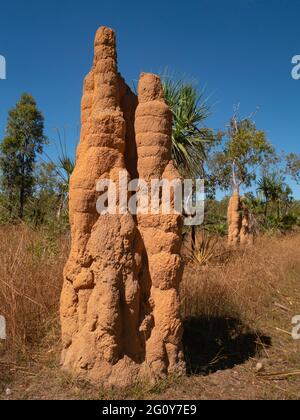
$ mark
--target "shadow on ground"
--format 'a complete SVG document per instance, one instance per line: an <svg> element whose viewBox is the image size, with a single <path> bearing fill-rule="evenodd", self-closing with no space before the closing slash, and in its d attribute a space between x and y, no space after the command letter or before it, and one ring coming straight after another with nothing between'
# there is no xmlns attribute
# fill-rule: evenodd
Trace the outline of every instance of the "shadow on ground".
<svg viewBox="0 0 300 420"><path fill-rule="evenodd" d="M267 348L271 346L271 338L252 330L238 319L218 317L209 319L200 317L198 318L191 318L184 321L184 331L183 342L187 366L188 374L208 375L217 371L228 369L245 362L250 358L258 355L263 351L263 347Z"/></svg>

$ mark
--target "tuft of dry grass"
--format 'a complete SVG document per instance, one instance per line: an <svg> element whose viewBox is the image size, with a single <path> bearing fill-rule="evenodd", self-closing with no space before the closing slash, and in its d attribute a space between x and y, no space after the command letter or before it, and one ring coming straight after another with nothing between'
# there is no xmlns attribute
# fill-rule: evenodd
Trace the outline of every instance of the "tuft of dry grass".
<svg viewBox="0 0 300 420"><path fill-rule="evenodd" d="M26 353L52 330L58 323L58 307L62 281L62 272L67 256L69 243L68 238L55 238L51 232L44 230L36 231L24 225L18 226L1 227L0 232L0 315L5 317L7 325L7 339L5 345L6 354Z"/></svg>

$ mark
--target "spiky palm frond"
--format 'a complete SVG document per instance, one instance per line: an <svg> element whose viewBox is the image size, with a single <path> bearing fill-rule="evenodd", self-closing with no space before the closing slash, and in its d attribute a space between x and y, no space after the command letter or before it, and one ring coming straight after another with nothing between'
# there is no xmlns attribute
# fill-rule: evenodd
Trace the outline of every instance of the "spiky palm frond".
<svg viewBox="0 0 300 420"><path fill-rule="evenodd" d="M210 114L210 107L208 103L208 98L205 98L203 91L199 94L197 88L194 84L181 81L175 81L167 76L163 76L163 84L165 99L171 110L173 115L172 144L172 150L173 158L178 168L182 174L194 177L203 175L203 166L207 156L207 150L208 144L213 142L214 136L211 130L203 126L204 122Z"/></svg>
<svg viewBox="0 0 300 420"><path fill-rule="evenodd" d="M269 203L277 204L277 213L278 219L282 212L282 205L285 205L287 209L293 201L292 191L291 188L287 185L283 176L279 176L276 174L267 174L262 177L258 182L258 187L257 191L261 194L265 202L265 215L267 215L267 209Z"/></svg>
<svg viewBox="0 0 300 420"><path fill-rule="evenodd" d="M64 133L64 138L63 140L59 129L56 129L57 134L59 143L57 147L56 145L57 151L57 162L56 167L59 175L63 181L68 187L70 179L75 167L75 160L68 154L66 145L65 130Z"/></svg>
<svg viewBox="0 0 300 420"><path fill-rule="evenodd" d="M265 201L276 202L278 201L284 192L285 187L286 185L284 182L283 178L276 175L277 174L272 174L270 175L264 175L258 182L258 186L257 191L262 194L265 200Z"/></svg>
<svg viewBox="0 0 300 420"><path fill-rule="evenodd" d="M217 243L217 238L211 236L204 231L195 239L190 249L188 250L189 260L193 263L200 266L204 266L215 256L215 252Z"/></svg>

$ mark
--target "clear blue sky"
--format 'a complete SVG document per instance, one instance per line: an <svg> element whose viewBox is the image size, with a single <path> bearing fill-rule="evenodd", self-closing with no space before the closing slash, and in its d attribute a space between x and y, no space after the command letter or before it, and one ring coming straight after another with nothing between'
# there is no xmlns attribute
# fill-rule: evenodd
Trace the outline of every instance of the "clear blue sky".
<svg viewBox="0 0 300 420"><path fill-rule="evenodd" d="M186 75L206 85L206 93L212 95L213 115L207 123L215 129L223 129L232 112L233 104L240 103L242 114L246 115L260 107L256 120L259 127L265 130L271 142L280 150L300 152L299 142L300 128L300 81L291 79L292 57L300 53L300 0L158 0L146 1L56 0L48 1L26 0L14 0L10 2L2 2L0 9L0 55L5 55L7 62L7 81L0 80L0 139L4 132L7 112L16 102L23 91L31 92L45 116L47 136L55 138L53 127L66 127L68 146L73 151L78 135L82 82L92 63L94 33L99 26L108 25L117 31L119 68L129 83L137 80L141 71L158 72L167 67L179 76ZM295 188L295 195L300 198L300 188Z"/></svg>

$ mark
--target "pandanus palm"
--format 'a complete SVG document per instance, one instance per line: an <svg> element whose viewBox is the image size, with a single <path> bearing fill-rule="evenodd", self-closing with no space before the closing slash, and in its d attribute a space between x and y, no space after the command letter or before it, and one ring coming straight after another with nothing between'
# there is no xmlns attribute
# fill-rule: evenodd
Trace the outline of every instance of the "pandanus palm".
<svg viewBox="0 0 300 420"><path fill-rule="evenodd" d="M69 192L69 188L70 178L74 170L75 166L75 160L69 155L67 151L65 129L63 132L64 134L62 139L61 131L57 127L55 130L57 134L58 138L58 143L59 144L55 143L57 153L57 157L56 161L52 160L48 155L48 158L55 168L55 170L59 180L58 191L59 189L58 198L57 219L60 219L63 208L64 209L68 196Z"/></svg>
<svg viewBox="0 0 300 420"><path fill-rule="evenodd" d="M173 115L172 138L172 155L176 166L183 177L196 178L205 177L205 163L207 159L207 152L215 139L212 130L203 125L210 113L210 108L208 101L203 92L199 93L196 85L182 81L175 81L167 76L162 76L165 99L171 110ZM196 244L196 229L193 225L191 230L192 240L192 249L195 250Z"/></svg>
<svg viewBox="0 0 300 420"><path fill-rule="evenodd" d="M198 92L196 85L182 81L175 81L168 77L162 77L163 83L165 99L171 110L173 115L172 144L172 152L175 163L180 172L184 176L195 177L204 176L204 164L206 160L208 148L214 140L214 136L212 130L203 125L210 113L210 108L208 101L203 92Z"/></svg>
<svg viewBox="0 0 300 420"><path fill-rule="evenodd" d="M265 216L267 216L267 212L269 203L277 204L277 216L280 217L282 203L286 203L290 200L292 191L288 185L284 181L283 177L279 176L275 174L265 175L258 181L258 192L264 197L265 205Z"/></svg>

